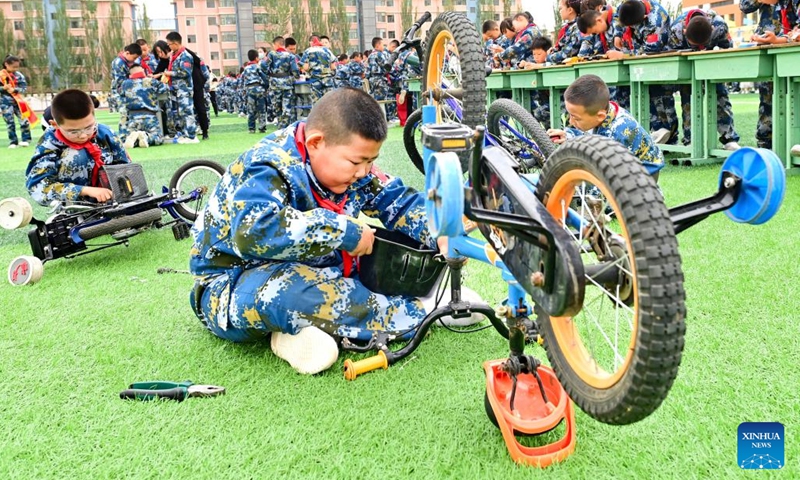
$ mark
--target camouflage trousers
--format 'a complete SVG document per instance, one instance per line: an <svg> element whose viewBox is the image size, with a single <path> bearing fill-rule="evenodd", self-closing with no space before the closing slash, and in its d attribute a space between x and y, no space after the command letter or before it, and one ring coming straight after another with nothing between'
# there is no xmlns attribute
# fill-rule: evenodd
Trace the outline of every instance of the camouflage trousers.
<svg viewBox="0 0 800 480"><path fill-rule="evenodd" d="M118 132L118 136L121 142L124 142L127 137L128 133L127 126L127 111L125 103L123 97L117 94L112 94L119 115Z"/></svg>
<svg viewBox="0 0 800 480"><path fill-rule="evenodd" d="M773 86L772 82L760 82L755 84L759 92L759 115L756 133L756 138L758 147L772 149L772 104Z"/></svg>
<svg viewBox="0 0 800 480"><path fill-rule="evenodd" d="M19 140L16 131L15 116L19 119L20 128L23 142L31 142L30 122L22 117L19 107L13 98L4 98L8 96L3 95L3 98L0 98L0 112L7 126L7 133L10 144L15 145L19 143Z"/></svg>
<svg viewBox="0 0 800 480"><path fill-rule="evenodd" d="M413 297L385 296L370 291L356 278L346 278L338 267L318 268L299 263L276 262L246 270L238 268L209 280L201 287L196 286L190 296L190 303L205 326L218 337L236 342L252 341L265 338L269 332L297 333L301 328L313 325L332 335L368 341L376 331L402 332L419 325L426 315L421 302Z"/></svg>
<svg viewBox="0 0 800 480"><path fill-rule="evenodd" d="M377 101L388 101L385 105L387 120L393 120L397 118L396 105L392 91L385 77L373 76L374 77L369 77L370 91L373 98Z"/></svg>
<svg viewBox="0 0 800 480"><path fill-rule="evenodd" d="M723 145L730 142L738 142L740 138L735 130L732 107L725 84L720 83L716 84L717 98L717 129L719 136L719 140ZM682 85L679 89L681 99L682 113L683 142L686 146L691 143L691 86L687 85Z"/></svg>
<svg viewBox="0 0 800 480"><path fill-rule="evenodd" d="M267 109L266 96L266 91L262 86L259 85L255 86L249 86L247 90L248 114L248 129L251 131L255 131L257 125L259 130L265 130L266 126Z"/></svg>
<svg viewBox="0 0 800 480"><path fill-rule="evenodd" d="M293 122L295 117L294 106L294 88L292 79L290 77L288 82L281 79L273 80L270 85L269 92L269 104L270 112L268 116L277 120L278 128L284 128Z"/></svg>
<svg viewBox="0 0 800 480"><path fill-rule="evenodd" d="M333 77L327 76L329 77L310 77L308 81L311 89L311 101L312 105L316 104L316 103L324 94L333 89Z"/></svg>
<svg viewBox="0 0 800 480"><path fill-rule="evenodd" d="M674 95L675 87L658 85L652 85L649 87L650 107L650 131L656 131L660 129L667 129L673 133L668 143L676 143L678 126Z"/></svg>
<svg viewBox="0 0 800 480"><path fill-rule="evenodd" d="M191 89L180 86L174 88L173 95L173 110L175 113L175 126L176 132L187 138L192 139L196 136L197 123L195 113L193 98L193 93Z"/></svg>
<svg viewBox="0 0 800 480"><path fill-rule="evenodd" d="M156 113L143 113L129 112L126 126L128 133L139 131L147 133L148 146L161 145L163 142L163 137L160 124Z"/></svg>

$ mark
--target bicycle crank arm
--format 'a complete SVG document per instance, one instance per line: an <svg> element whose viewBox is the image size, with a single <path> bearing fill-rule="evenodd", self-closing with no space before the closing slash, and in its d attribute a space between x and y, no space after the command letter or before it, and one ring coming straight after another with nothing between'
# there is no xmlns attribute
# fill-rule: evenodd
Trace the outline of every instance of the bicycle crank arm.
<svg viewBox="0 0 800 480"><path fill-rule="evenodd" d="M528 187L513 167L518 163L501 147L488 147L483 149L478 165L473 157L473 170L479 175L472 175L472 186L470 204L465 206L467 218L477 222L482 233L498 254L524 290L529 293L535 302L551 316L571 316L577 314L582 308L585 284L584 268L579 250L567 231L553 218L542 203Z"/></svg>

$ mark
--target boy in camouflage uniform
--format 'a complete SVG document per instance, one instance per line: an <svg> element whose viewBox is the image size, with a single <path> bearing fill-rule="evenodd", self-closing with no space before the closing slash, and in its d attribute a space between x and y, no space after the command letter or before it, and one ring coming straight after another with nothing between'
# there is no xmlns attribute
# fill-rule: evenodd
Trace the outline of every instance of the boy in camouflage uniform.
<svg viewBox="0 0 800 480"><path fill-rule="evenodd" d="M510 63L513 69L522 61L532 62L532 45L534 38L542 36L541 32L535 24L529 22L527 15L520 13L513 17L512 25L516 33L510 46L504 48L499 45L492 47L494 53L500 64Z"/></svg>
<svg viewBox="0 0 800 480"><path fill-rule="evenodd" d="M278 128L285 128L293 121L294 115L293 99L294 95L294 82L300 72L296 56L290 53L285 47L285 39L279 36L273 39L273 50L269 52L263 61L269 77L269 92L270 98L269 103L271 110L270 116L276 119Z"/></svg>
<svg viewBox="0 0 800 480"><path fill-rule="evenodd" d="M669 50L691 50L695 51L732 48L731 38L726 21L714 12L697 9L693 9L683 13L675 19L670 29ZM717 127L720 141L726 150L737 150L739 137L735 130L732 108L727 89L724 83L716 83L717 97ZM683 134L683 143L687 145L691 142L691 85L682 85L678 88L681 98Z"/></svg>
<svg viewBox="0 0 800 480"><path fill-rule="evenodd" d="M249 61L245 66L242 75L242 80L246 89L248 108L248 128L250 133L255 133L256 123L258 123L258 128L261 133L266 132L266 119L267 115L266 94L268 83L267 75L258 60L258 52L252 49L247 52Z"/></svg>
<svg viewBox="0 0 800 480"><path fill-rule="evenodd" d="M795 6L791 0L740 0L740 9L745 14L759 12L759 22L752 38L754 42L761 44L779 44L788 42L788 34L797 20ZM761 148L772 149L772 102L773 86L772 82L758 82L756 86L759 92L759 116L756 134L757 145Z"/></svg>
<svg viewBox="0 0 800 480"><path fill-rule="evenodd" d="M8 137L10 142L9 147L11 149L28 146L31 139L30 121L26 118L23 118L16 100L12 94L24 94L27 89L27 83L23 74L18 71L21 62L18 57L9 55L3 61L2 70L0 70L0 112L7 126ZM22 141L19 141L16 133L15 116L19 118L20 128L22 136Z"/></svg>
<svg viewBox="0 0 800 480"><path fill-rule="evenodd" d="M610 99L610 93L604 81L596 75L583 75L574 81L564 93L566 108L570 115L570 122L574 125L563 130L550 129L547 133L552 137L557 137L554 142L561 145L567 138L589 134L604 136L617 141L629 149L634 156L647 166L660 169L664 166L663 154L646 129L641 126L631 114Z"/></svg>
<svg viewBox="0 0 800 480"><path fill-rule="evenodd" d="M344 87L349 86L349 80L348 57L345 52L338 57L334 77L334 84L335 88L340 88Z"/></svg>
<svg viewBox="0 0 800 480"><path fill-rule="evenodd" d="M368 64L367 71L370 90L371 94L376 101L384 101L392 99L391 89L387 77L391 67L389 55L384 49L384 43L382 38L378 37L374 37L372 41L373 50L368 57ZM396 109L396 105L394 100L384 104L386 111L387 120L392 121L397 118Z"/></svg>
<svg viewBox="0 0 800 480"><path fill-rule="evenodd" d="M111 91L110 96L114 98L114 103L120 115L118 129L118 133L121 140L125 141L127 134L126 128L127 122L126 113L124 103L121 98L122 94L121 87L122 83L129 78L130 73L130 69L140 57L142 52L141 48L138 44L134 43L125 47L123 51L112 61L111 68Z"/></svg>
<svg viewBox="0 0 800 480"><path fill-rule="evenodd" d="M89 95L80 90L69 89L61 92L54 97L51 106L51 112L56 126L44 132L26 170L26 187L34 201L42 205L49 205L51 201L70 202L91 199L98 202L106 202L112 198L111 190L98 186L99 166L104 165L130 163L129 158L113 131L104 125L98 125L94 115L94 105Z"/></svg>
<svg viewBox="0 0 800 480"><path fill-rule="evenodd" d="M427 226L423 196L406 186L398 179L376 174L373 165L388 131L380 106L363 91L347 88L330 91L310 110L307 123L299 122L268 136L230 165L193 228L195 241L189 267L197 280L189 301L201 321L215 336L237 342L265 340L271 332L271 350L301 373L312 374L328 369L338 358L337 337L369 340L375 332L403 332L419 324L432 306L414 297L386 296L369 291L359 280L353 259L371 252L375 234L371 228L354 219L361 213L381 220L386 227L403 233L432 248L446 248L446 242L433 238Z"/></svg>
<svg viewBox="0 0 800 480"><path fill-rule="evenodd" d="M172 53L170 57L168 69L163 74L168 77L174 97L173 101L176 123L175 127L181 135L177 142L182 144L191 143L200 143L195 134L197 127L194 106L193 93L194 95L192 73L194 66L194 59L182 45L182 36L177 32L171 32L166 36L168 45Z"/></svg>
<svg viewBox="0 0 800 480"><path fill-rule="evenodd" d="M312 104L316 103L325 93L333 89L333 80L332 65L336 61L336 57L328 49L324 47L317 36L312 36L310 39L311 46L305 50L300 62L303 66L303 70L309 74L308 79L312 94L311 98Z"/></svg>
<svg viewBox="0 0 800 480"><path fill-rule="evenodd" d="M364 89L364 81L365 71L362 54L359 52L354 52L350 57L350 61L347 66L347 73L349 76L349 86L358 89Z"/></svg>
<svg viewBox="0 0 800 480"><path fill-rule="evenodd" d="M144 69L135 65L131 70L130 78L123 82L121 88L122 93L121 100L124 104L127 112L127 123L126 128L128 135L124 143L126 148L134 148L138 141L138 146L145 148L152 145L162 145L163 137L161 126L158 120L159 111L158 104L158 95L167 94L169 90L164 83L151 77L146 77Z"/></svg>
<svg viewBox="0 0 800 480"><path fill-rule="evenodd" d="M564 22L558 33L556 43L548 53L547 58L547 62L554 64L559 64L570 58L578 55L582 42L581 35L577 25L577 19L581 12L581 0L559 0L559 14Z"/></svg>

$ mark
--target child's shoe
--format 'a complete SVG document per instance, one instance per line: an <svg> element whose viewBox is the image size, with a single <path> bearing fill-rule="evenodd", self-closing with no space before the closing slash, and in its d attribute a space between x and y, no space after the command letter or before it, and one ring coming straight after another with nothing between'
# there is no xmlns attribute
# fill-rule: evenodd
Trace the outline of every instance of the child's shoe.
<svg viewBox="0 0 800 480"><path fill-rule="evenodd" d="M732 142L728 142L723 145L723 149L729 151L735 151L740 149L742 147L735 141L730 141Z"/></svg>
<svg viewBox="0 0 800 480"><path fill-rule="evenodd" d="M147 148L149 147L148 134L145 132L140 132L142 131L138 132L139 136L139 141L138 143L139 147L143 148Z"/></svg>
<svg viewBox="0 0 800 480"><path fill-rule="evenodd" d="M138 139L138 132L130 132L127 136L123 144L126 150L128 150L133 149Z"/></svg>
<svg viewBox="0 0 800 480"><path fill-rule="evenodd" d="M800 157L800 144L793 146L790 151L791 156L798 157Z"/></svg>
<svg viewBox="0 0 800 480"><path fill-rule="evenodd" d="M27 147L29 146L29 142L25 141L21 141L20 143L19 141L19 146L22 147Z"/></svg>
<svg viewBox="0 0 800 480"><path fill-rule="evenodd" d="M302 374L315 374L328 369L337 361L339 352L336 342L331 336L313 325L301 329L296 335L279 332L272 332L270 342L271 348L275 355L286 361L298 372Z"/></svg>
<svg viewBox="0 0 800 480"><path fill-rule="evenodd" d="M196 144L201 142L195 137L196 138L192 138L182 137L178 139L177 143L182 144Z"/></svg>
<svg viewBox="0 0 800 480"><path fill-rule="evenodd" d="M666 143L670 139L671 135L671 130L663 128L651 133L651 137L654 143L661 144Z"/></svg>
<svg viewBox="0 0 800 480"><path fill-rule="evenodd" d="M11 144L7 147L10 149L15 149L19 146L16 144Z"/></svg>

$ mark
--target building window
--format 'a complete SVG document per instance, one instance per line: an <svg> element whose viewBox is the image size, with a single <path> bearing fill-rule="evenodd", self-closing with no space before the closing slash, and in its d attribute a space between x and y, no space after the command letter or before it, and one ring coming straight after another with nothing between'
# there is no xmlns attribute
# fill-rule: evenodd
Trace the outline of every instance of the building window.
<svg viewBox="0 0 800 480"><path fill-rule="evenodd" d="M222 42L236 42L238 41L236 32L223 32L222 35Z"/></svg>
<svg viewBox="0 0 800 480"><path fill-rule="evenodd" d="M349 38L352 39L358 39L358 30L354 29L351 29L349 33Z"/></svg>
<svg viewBox="0 0 800 480"><path fill-rule="evenodd" d="M215 0L206 0L207 9L208 8L214 8L216 7L215 2Z"/></svg>
<svg viewBox="0 0 800 480"><path fill-rule="evenodd" d="M268 33L266 30L256 30L254 33L254 37L256 42L271 42L272 39L268 36L269 31Z"/></svg>
<svg viewBox="0 0 800 480"><path fill-rule="evenodd" d="M217 17L211 16L207 17L208 26L216 26L217 24Z"/></svg>
<svg viewBox="0 0 800 480"><path fill-rule="evenodd" d="M237 59L238 58L238 54L237 50L233 49L231 50L224 50L223 54L225 60Z"/></svg>
<svg viewBox="0 0 800 480"><path fill-rule="evenodd" d="M394 7L394 0L386 0L385 2L387 7Z"/></svg>
<svg viewBox="0 0 800 480"><path fill-rule="evenodd" d="M192 8L194 7L193 2L193 0L185 0L184 5L185 3L185 8Z"/></svg>
<svg viewBox="0 0 800 480"><path fill-rule="evenodd" d="M236 23L236 15L232 14L227 14L225 15L220 15L220 25L235 25Z"/></svg>
<svg viewBox="0 0 800 480"><path fill-rule="evenodd" d="M235 0L220 0L220 7L234 7L235 5Z"/></svg>
<svg viewBox="0 0 800 480"><path fill-rule="evenodd" d="M81 3L82 2L78 1L71 0L66 2L66 4L65 8L68 10L81 10Z"/></svg>
<svg viewBox="0 0 800 480"><path fill-rule="evenodd" d="M733 4L733 0L721 0L723 1L712 2L710 5L712 9L719 7Z"/></svg>
<svg viewBox="0 0 800 480"><path fill-rule="evenodd" d="M12 5L12 11L23 11L23 2L12 2L11 7Z"/></svg>
<svg viewBox="0 0 800 480"><path fill-rule="evenodd" d="M390 14L386 16L386 22L390 23L394 23L395 21L395 16L392 14Z"/></svg>
<svg viewBox="0 0 800 480"><path fill-rule="evenodd" d="M214 34L210 34L212 35L209 35L209 43L218 43L219 39L218 35Z"/></svg>
<svg viewBox="0 0 800 480"><path fill-rule="evenodd" d="M386 22L386 15L385 13L377 12L376 15L376 21L379 22L383 23Z"/></svg>
<svg viewBox="0 0 800 480"><path fill-rule="evenodd" d="M345 0L345 6L348 7L356 7L357 5L357 0Z"/></svg>
<svg viewBox="0 0 800 480"><path fill-rule="evenodd" d="M500 20L500 15L499 13L495 13L494 16L494 20L499 22Z"/></svg>
<svg viewBox="0 0 800 480"><path fill-rule="evenodd" d="M466 4L466 0L455 0L455 5L460 6L465 6Z"/></svg>
<svg viewBox="0 0 800 480"><path fill-rule="evenodd" d="M70 37L70 43L72 47L78 47L76 48L84 47L85 45L85 37Z"/></svg>
<svg viewBox="0 0 800 480"><path fill-rule="evenodd" d="M80 18L70 18L69 21L69 28L73 29L82 28L82 19Z"/></svg>
<svg viewBox="0 0 800 480"><path fill-rule="evenodd" d="M198 43L196 42L197 38L196 35L187 35L187 43Z"/></svg>
<svg viewBox="0 0 800 480"><path fill-rule="evenodd" d="M186 20L186 26L195 26L195 18L193 17L187 17Z"/></svg>
<svg viewBox="0 0 800 480"><path fill-rule="evenodd" d="M494 0L493 3L494 6L499 6L500 4L500 0ZM499 21L499 18L498 19Z"/></svg>
<svg viewBox="0 0 800 480"><path fill-rule="evenodd" d="M355 13L347 13L346 16L348 24L357 23L357 14Z"/></svg>
<svg viewBox="0 0 800 480"><path fill-rule="evenodd" d="M24 22L21 20L16 20L13 22L14 30L18 31L22 31L24 27Z"/></svg>
<svg viewBox="0 0 800 480"><path fill-rule="evenodd" d="M429 7L427 6L431 6L431 0L425 0L424 2L424 6Z"/></svg>
<svg viewBox="0 0 800 480"><path fill-rule="evenodd" d="M254 25L267 25L268 23L268 14L264 13L254 13L253 16L253 21Z"/></svg>
<svg viewBox="0 0 800 480"><path fill-rule="evenodd" d="M395 35L395 31L388 31L388 38L390 39L394 39L396 34Z"/></svg>
<svg viewBox="0 0 800 480"><path fill-rule="evenodd" d="M211 52L210 55L210 59L211 61L215 61L219 60L219 52Z"/></svg>

